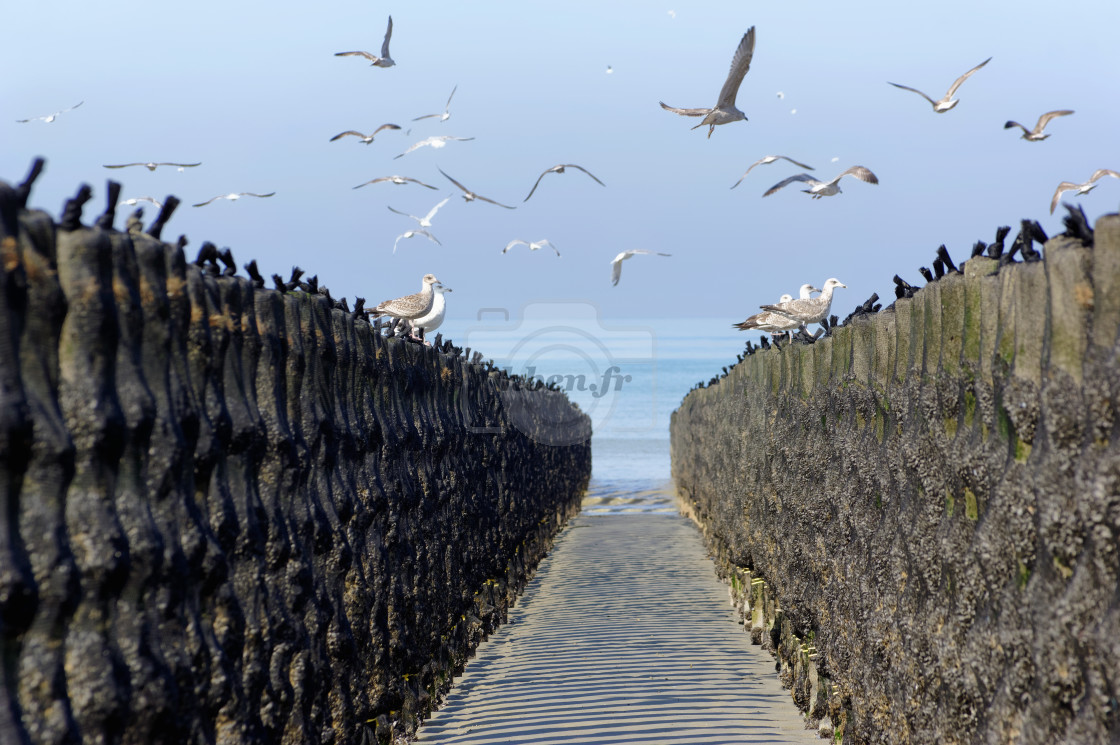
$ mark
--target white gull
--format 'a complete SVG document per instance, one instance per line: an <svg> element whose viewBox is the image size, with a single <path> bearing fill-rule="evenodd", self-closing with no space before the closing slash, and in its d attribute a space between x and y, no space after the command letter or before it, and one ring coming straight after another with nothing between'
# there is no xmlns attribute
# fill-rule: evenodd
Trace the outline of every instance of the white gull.
<svg viewBox="0 0 1120 745"><path fill-rule="evenodd" d="M783 159L800 167L810 170L815 170L812 166L802 163L782 155L767 155L755 162L747 169L736 183L730 188L733 189L737 187L753 168L759 165L763 165L772 163L779 159Z"/></svg>
<svg viewBox="0 0 1120 745"><path fill-rule="evenodd" d="M506 247L502 251L503 255L516 245L527 245L530 251L535 251L545 247L550 248L555 251L556 255L560 256L558 249L548 239L544 239L537 241L529 242L519 239L514 239L508 243Z"/></svg>
<svg viewBox="0 0 1120 745"><path fill-rule="evenodd" d="M611 279L613 285L617 285L621 276L622 262L636 255L648 255L671 256L671 254L640 249L634 249L621 252L610 262L612 269Z"/></svg>
<svg viewBox="0 0 1120 745"><path fill-rule="evenodd" d="M449 201L450 197L447 197L437 204L422 218L400 211L389 206L387 208L394 213L407 216L417 221L421 228L430 228L432 225L432 220L440 208Z"/></svg>
<svg viewBox="0 0 1120 745"><path fill-rule="evenodd" d="M888 81L890 85L916 93L926 99L932 106L935 113L944 113L955 107L960 101L953 98L957 90L969 76L986 65L993 58L989 58L968 71L955 80L948 90L944 97L937 101L935 101L928 95L917 89Z"/></svg>
<svg viewBox="0 0 1120 745"><path fill-rule="evenodd" d="M466 141L473 140L474 136L465 138L447 135L439 135L437 136L432 136L417 142L412 145L404 152L394 157L396 159L404 156L421 147L429 146L437 149L445 147L448 141L454 140L457 141Z"/></svg>

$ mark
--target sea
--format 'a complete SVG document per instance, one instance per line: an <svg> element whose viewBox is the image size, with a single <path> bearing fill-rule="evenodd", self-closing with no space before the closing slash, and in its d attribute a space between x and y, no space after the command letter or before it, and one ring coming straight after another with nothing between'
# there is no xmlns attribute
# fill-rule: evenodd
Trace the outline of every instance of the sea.
<svg viewBox="0 0 1120 745"><path fill-rule="evenodd" d="M553 303L526 307L515 319L502 312L483 314L473 323L447 323L439 330L457 345L469 347L502 368L558 385L592 420L592 477L582 511L586 514L677 513L676 498L671 476L669 428L671 414L694 385L721 373L721 367L733 365L750 337L732 328L726 319L604 319L586 303Z"/></svg>

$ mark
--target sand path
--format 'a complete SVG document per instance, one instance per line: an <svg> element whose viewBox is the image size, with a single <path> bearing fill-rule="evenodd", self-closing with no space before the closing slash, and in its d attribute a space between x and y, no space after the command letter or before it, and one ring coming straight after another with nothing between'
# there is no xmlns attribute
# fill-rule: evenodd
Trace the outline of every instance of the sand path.
<svg viewBox="0 0 1120 745"><path fill-rule="evenodd" d="M815 731L804 729L804 720L777 679L773 658L752 643L733 615L726 586L717 579L696 526L677 514L598 515L583 513L569 524L500 629L481 645L441 707L418 731L418 743L522 744L641 743L820 743Z"/></svg>

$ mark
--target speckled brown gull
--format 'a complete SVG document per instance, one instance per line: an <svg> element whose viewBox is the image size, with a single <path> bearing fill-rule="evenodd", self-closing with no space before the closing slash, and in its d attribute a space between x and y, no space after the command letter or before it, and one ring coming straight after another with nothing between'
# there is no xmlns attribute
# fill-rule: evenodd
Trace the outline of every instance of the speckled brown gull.
<svg viewBox="0 0 1120 745"><path fill-rule="evenodd" d="M631 258L636 255L647 255L670 256L672 254L641 249L635 249L621 252L610 262L612 269L611 280L613 285L617 285L621 276L622 262Z"/></svg>
<svg viewBox="0 0 1120 745"><path fill-rule="evenodd" d="M412 145L404 152L394 157L396 159L408 154L421 147L429 146L437 149L445 147L448 141L466 141L473 140L475 137L467 137L467 138L445 135L433 136L417 142Z"/></svg>
<svg viewBox="0 0 1120 745"><path fill-rule="evenodd" d="M429 185L414 178L395 175L392 176L375 178L351 188L356 189L361 188L367 185L383 182L390 182L399 185L404 185L411 182L433 190L438 190L436 186Z"/></svg>
<svg viewBox="0 0 1120 745"><path fill-rule="evenodd" d="M528 195L523 201L527 201L533 194L540 183L544 176L550 173L554 173L561 174L565 172L566 168L574 168L582 171L602 186L606 185L586 169L576 164L560 164L547 169L541 173Z"/></svg>
<svg viewBox="0 0 1120 745"><path fill-rule="evenodd" d="M1007 121L1004 126L1005 129L1014 127L1018 127L1024 131L1020 138L1029 141L1035 142L1044 140L1050 136L1049 134L1044 134L1043 130L1048 123L1053 119L1057 117L1071 115L1075 113L1073 110L1056 110L1042 114L1033 129L1029 130L1023 125L1015 121Z"/></svg>
<svg viewBox="0 0 1120 745"><path fill-rule="evenodd" d="M898 88L916 93L926 99L931 105L935 113L944 113L955 107L960 101L953 98L957 90L969 76L986 65L993 58L989 58L968 71L955 80L948 90L944 97L937 101L935 101L929 96L921 91L911 87L891 82L889 84Z"/></svg>
<svg viewBox="0 0 1120 745"><path fill-rule="evenodd" d="M431 311L434 301L434 293L432 286L440 282L433 274L429 273L422 278L422 288L420 292L380 303L372 310L366 312L372 317L389 316L400 319L412 320L423 316Z"/></svg>
<svg viewBox="0 0 1120 745"><path fill-rule="evenodd" d="M834 288L846 288L837 278L830 278L824 283L820 297L815 298L801 299L800 298L783 303L759 306L763 310L780 314L802 325L821 322L828 317L831 305Z"/></svg>
<svg viewBox="0 0 1120 745"><path fill-rule="evenodd" d="M446 103L444 112L441 114L433 114L423 115L415 118L411 121L418 121L429 118L439 118L440 122L446 121L450 116L449 107L452 99L457 89L457 84L453 89Z"/></svg>
<svg viewBox="0 0 1120 745"><path fill-rule="evenodd" d="M153 162L136 162L132 163L111 165L103 165L104 168L111 169L115 169L139 166L145 167L150 171L154 171L160 166L175 167L181 171L186 168L200 166L202 162L192 163Z"/></svg>
<svg viewBox="0 0 1120 745"><path fill-rule="evenodd" d="M715 126L747 119L746 115L736 107L736 99L739 88L752 60L755 43L755 27L751 26L742 38L733 57L728 75L720 91L716 105L712 108L698 108L692 109L671 107L660 101L660 104L663 109L685 116L704 116L703 121L692 129L709 125L709 139Z"/></svg>
<svg viewBox="0 0 1120 745"><path fill-rule="evenodd" d="M394 213L409 217L417 221L421 228L428 228L432 226L432 220L441 207L443 207L450 199L450 197L446 197L432 208L424 217L418 217L398 210L389 206L386 207Z"/></svg>
<svg viewBox="0 0 1120 745"><path fill-rule="evenodd" d="M776 184L766 191L763 196L768 196L794 182L804 182L810 187L801 191L810 194L813 199L819 199L826 196L831 196L842 192L837 182L845 176L849 175L868 183L877 184L879 179L868 169L862 166L854 166L845 170L832 180L825 182L816 179L804 173L791 176Z"/></svg>
<svg viewBox="0 0 1120 745"><path fill-rule="evenodd" d="M207 205L217 200L222 199L233 201L240 199L241 197L248 196L260 198L265 198L274 196L276 192L261 194L245 192L239 193L231 193L223 195L219 195L203 202L191 205L195 207L199 207Z"/></svg>
<svg viewBox="0 0 1120 745"><path fill-rule="evenodd" d="M767 155L755 162L747 169L736 183L730 188L734 189L741 183L755 166L773 163L779 159L783 159L800 167L810 170L815 170L812 166L799 162L787 156L779 155Z"/></svg>
<svg viewBox="0 0 1120 745"><path fill-rule="evenodd" d="M364 51L353 51L338 53L334 56L360 56L371 61L371 65L383 68L393 67L395 63L390 56L389 51L390 41L393 29L393 22L390 14L388 18L387 30L384 37L380 56Z"/></svg>
<svg viewBox="0 0 1120 745"><path fill-rule="evenodd" d="M1098 169L1092 175L1089 180L1080 184L1076 184L1066 181L1061 182L1054 193L1050 207L1050 213L1053 214L1060 199L1062 193L1069 191L1075 191L1077 195L1082 195L1088 193L1098 185L1097 182L1102 178L1106 176L1110 176L1114 178L1120 178L1120 173L1109 169Z"/></svg>
<svg viewBox="0 0 1120 745"><path fill-rule="evenodd" d="M465 201L470 202L475 200L479 200L509 209L515 209L515 207L503 204L496 201L480 195L472 191L440 169L436 169L455 185L464 192L463 197Z"/></svg>
<svg viewBox="0 0 1120 745"><path fill-rule="evenodd" d="M81 106L85 102L80 100L80 102L68 108L52 113L52 114L24 119L16 120L17 123L24 123L41 120L47 123L54 122L59 115L73 110Z"/></svg>
<svg viewBox="0 0 1120 745"><path fill-rule="evenodd" d="M502 251L503 255L516 245L527 245L530 251L535 251L546 247L552 249L559 258L560 253L556 247L548 239L544 239L537 241L530 242L519 239L514 239L508 243Z"/></svg>
<svg viewBox="0 0 1120 745"><path fill-rule="evenodd" d="M359 138L361 142L368 145L372 143L376 134L386 129L395 130L402 129L398 124L387 123L380 126L370 134L366 134L353 130L344 131L331 138L330 141L333 142L347 136L354 136Z"/></svg>

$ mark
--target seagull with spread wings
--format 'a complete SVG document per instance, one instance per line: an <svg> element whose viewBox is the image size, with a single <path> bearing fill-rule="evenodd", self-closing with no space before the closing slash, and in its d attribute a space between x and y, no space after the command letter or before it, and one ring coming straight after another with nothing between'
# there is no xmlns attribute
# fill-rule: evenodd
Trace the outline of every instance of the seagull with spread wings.
<svg viewBox="0 0 1120 745"><path fill-rule="evenodd" d="M560 164L545 170L538 178L528 195L523 201L527 201L533 194L544 176L550 173L556 173L560 174L564 173L566 168L574 168L582 171L602 186L606 185L600 180L584 168L575 164Z"/></svg>
<svg viewBox="0 0 1120 745"><path fill-rule="evenodd" d="M1057 117L1071 115L1076 112L1072 110L1057 110L1044 113L1041 115L1033 129L1029 130L1023 125L1015 121L1007 121L1004 126L1005 129L1014 127L1018 127L1024 131L1020 138L1031 142L1041 141L1049 137L1049 134L1044 134L1043 130L1048 123L1053 119Z"/></svg>
<svg viewBox="0 0 1120 745"><path fill-rule="evenodd" d="M380 126L370 134L365 134L354 130L350 130L337 134L329 140L333 142L347 136L355 136L359 138L361 142L368 145L372 143L376 134L386 129L395 130L402 129L398 124L387 123Z"/></svg>
<svg viewBox="0 0 1120 745"><path fill-rule="evenodd" d="M192 205L195 207L199 207L207 205L217 200L222 199L233 201L240 199L241 197L248 196L260 198L265 198L274 196L276 192L261 194L245 192L239 193L232 193L216 196L206 201Z"/></svg>
<svg viewBox="0 0 1120 745"><path fill-rule="evenodd" d="M480 195L470 190L462 184L451 177L440 169L438 169L444 176L460 189L464 192L463 197L465 201L470 202L476 199L509 209L515 209L515 207L506 205Z"/></svg>
<svg viewBox="0 0 1120 745"><path fill-rule="evenodd" d="M135 162L131 163L114 165L103 165L104 168L111 169L115 169L139 166L145 167L150 171L155 171L158 167L163 166L174 167L181 171L186 168L200 166L202 162L192 163L151 162Z"/></svg>
<svg viewBox="0 0 1120 745"><path fill-rule="evenodd" d="M452 99L457 89L457 84L453 89L446 103L444 112L441 114L433 114L423 115L415 118L411 121L419 121L428 118L433 118L438 117L441 122L445 121L450 118L449 107Z"/></svg>
<svg viewBox="0 0 1120 745"><path fill-rule="evenodd" d="M448 141L466 141L473 140L474 136L465 138L447 135L439 135L437 136L432 136L417 142L412 145L404 152L394 157L396 159L408 154L419 148L427 146L437 149L445 147Z"/></svg>
<svg viewBox="0 0 1120 745"><path fill-rule="evenodd" d="M613 285L617 285L621 276L622 262L636 255L648 255L671 256L671 254L641 249L634 249L621 252L610 262L612 269L611 279Z"/></svg>
<svg viewBox="0 0 1120 745"><path fill-rule="evenodd" d="M516 245L527 245L530 251L535 251L545 247L550 248L555 251L556 255L560 256L558 249L548 239L544 239L537 241L529 242L519 239L514 239L502 250L503 255Z"/></svg>
<svg viewBox="0 0 1120 745"><path fill-rule="evenodd" d="M65 113L77 108L85 102L80 100L80 102L66 109L61 110L45 116L32 117L27 119L16 120L17 123L24 123L41 120L47 123L53 122L60 114Z"/></svg>
<svg viewBox="0 0 1120 745"><path fill-rule="evenodd" d="M812 167L794 160L786 156L780 155L767 155L755 162L747 169L736 183L730 188L734 189L741 183L754 167L772 163L779 159L784 159L800 167L810 170L816 170Z"/></svg>
<svg viewBox="0 0 1120 745"><path fill-rule="evenodd" d="M1076 184L1066 181L1061 182L1053 196L1050 208L1050 213L1053 214L1061 196L1061 194L1067 191L1075 191L1077 195L1082 195L1087 193L1098 186L1098 181L1105 176L1110 176L1116 178L1120 178L1120 173L1109 169L1098 169L1092 175L1088 181L1080 184Z"/></svg>
<svg viewBox="0 0 1120 745"><path fill-rule="evenodd" d="M430 228L432 225L432 220L441 207L443 207L450 199L450 197L446 197L432 208L425 217L418 217L395 209L388 205L387 208L394 213L409 217L417 221L421 228Z"/></svg>
<svg viewBox="0 0 1120 745"><path fill-rule="evenodd" d="M819 199L826 196L831 196L842 192L838 183L844 176L849 175L867 183L878 184L878 178L868 169L862 166L854 166L847 169L831 180L826 182L815 179L804 173L791 176L776 184L766 191L763 196L768 196L794 182L805 182L810 188L801 190L811 195L812 199Z"/></svg>
<svg viewBox="0 0 1120 745"><path fill-rule="evenodd" d="M394 243L393 253L395 253L400 240L405 239L409 239L418 235L423 236L434 242L438 245L442 245L429 231L422 229L416 230L409 230L397 237Z"/></svg>
<svg viewBox="0 0 1120 745"><path fill-rule="evenodd" d="M716 105L712 108L675 108L660 102L661 108L685 116L704 116L703 121L692 129L709 124L709 139L715 126L747 119L746 115L736 107L736 99L739 88L752 60L755 43L755 27L751 26L742 38L733 57L729 73L720 91Z"/></svg>
<svg viewBox="0 0 1120 745"><path fill-rule="evenodd" d="M383 68L388 68L396 65L389 53L389 46L393 28L393 24L391 14L388 19L388 24L381 50L380 56L364 51L353 51L338 53L334 56L361 56L371 61L371 65Z"/></svg>
<svg viewBox="0 0 1120 745"><path fill-rule="evenodd" d="M437 187L429 185L414 178L395 175L392 176L375 178L351 188L357 189L368 185L387 181L399 185L404 185L410 182L415 183L419 185L437 191Z"/></svg>
<svg viewBox="0 0 1120 745"><path fill-rule="evenodd" d="M159 201L149 196L144 196L140 197L132 198L121 200L121 204L128 206L134 206L141 202L147 202L153 204L157 209L162 208L162 202Z"/></svg>
<svg viewBox="0 0 1120 745"><path fill-rule="evenodd" d="M948 90L944 97L937 101L935 101L928 95L914 88L891 82L889 84L898 88L916 93L926 99L932 105L934 113L944 113L955 107L960 101L953 98L958 88L974 73L986 65L993 58L989 58L968 71L955 80Z"/></svg>

